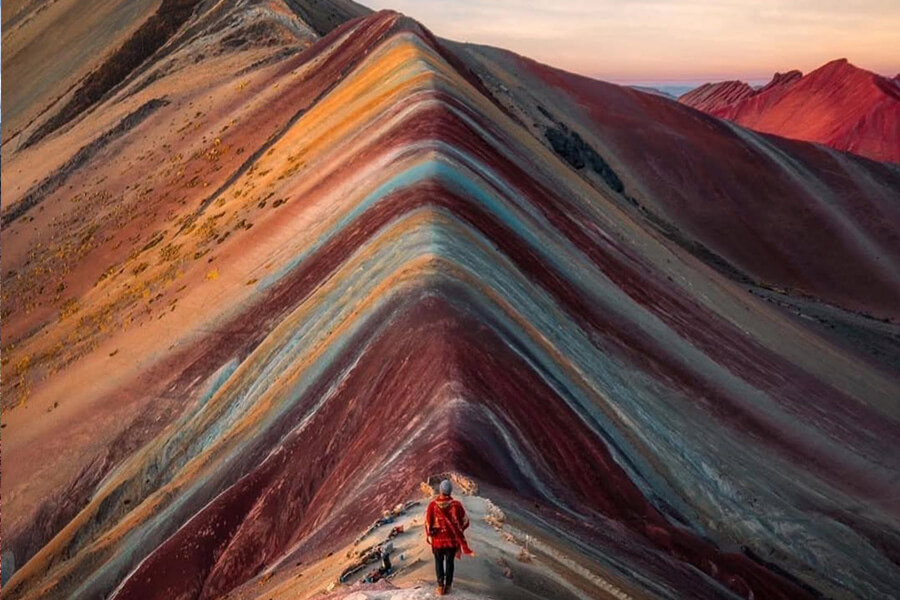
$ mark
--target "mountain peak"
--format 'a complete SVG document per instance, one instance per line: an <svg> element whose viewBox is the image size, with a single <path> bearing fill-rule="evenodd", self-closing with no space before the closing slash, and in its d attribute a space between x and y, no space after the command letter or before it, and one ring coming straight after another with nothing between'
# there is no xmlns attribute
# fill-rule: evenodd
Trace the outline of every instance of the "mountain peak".
<svg viewBox="0 0 900 600"><path fill-rule="evenodd" d="M681 96L678 100L702 110L713 110L719 107L729 105L752 96L757 92L746 82L736 80L705 84Z"/></svg>
<svg viewBox="0 0 900 600"><path fill-rule="evenodd" d="M874 73L858 67L853 64L846 58L841 58L829 62L812 71L808 75L809 79L813 80L824 79L832 80L836 83L840 84L842 80L846 80L861 75L869 77L876 77Z"/></svg>
<svg viewBox="0 0 900 600"><path fill-rule="evenodd" d="M775 73L772 79L763 87L756 91L759 93L764 93L770 90L787 87L799 81L803 76L802 72L798 70L791 70L783 73Z"/></svg>
<svg viewBox="0 0 900 600"><path fill-rule="evenodd" d="M896 132L891 128L900 118L900 93L890 80L855 66L844 57L829 62L805 75L796 70L776 74L768 84L759 90L742 94L735 101L722 93L711 95L709 83L682 96L679 101L689 106L761 131L798 139L820 142L841 150L852 151L880 161L900 162L900 144L894 143ZM726 90L731 88L716 83L712 90Z"/></svg>

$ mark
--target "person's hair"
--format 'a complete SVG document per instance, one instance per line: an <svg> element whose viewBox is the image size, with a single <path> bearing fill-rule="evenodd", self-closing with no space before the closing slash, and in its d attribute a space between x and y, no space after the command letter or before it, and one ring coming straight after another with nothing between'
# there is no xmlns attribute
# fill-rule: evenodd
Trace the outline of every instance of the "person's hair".
<svg viewBox="0 0 900 600"><path fill-rule="evenodd" d="M440 482L439 489L440 493L446 495L450 495L452 491L453 487L451 481L447 479Z"/></svg>

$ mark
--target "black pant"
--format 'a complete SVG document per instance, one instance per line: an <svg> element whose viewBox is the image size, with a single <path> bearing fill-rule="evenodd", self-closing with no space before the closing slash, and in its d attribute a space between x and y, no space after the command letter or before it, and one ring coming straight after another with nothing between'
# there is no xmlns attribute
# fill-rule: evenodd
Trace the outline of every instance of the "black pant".
<svg viewBox="0 0 900 600"><path fill-rule="evenodd" d="M438 585L448 589L451 585L453 580L454 568L454 561L457 550L456 548L440 548L432 550L435 558L435 566L437 581Z"/></svg>

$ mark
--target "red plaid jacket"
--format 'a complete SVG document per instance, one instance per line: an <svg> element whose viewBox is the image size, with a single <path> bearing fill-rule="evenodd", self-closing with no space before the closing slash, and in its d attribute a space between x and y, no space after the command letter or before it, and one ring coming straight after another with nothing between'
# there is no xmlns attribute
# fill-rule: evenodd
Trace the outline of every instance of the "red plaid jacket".
<svg viewBox="0 0 900 600"><path fill-rule="evenodd" d="M456 548L470 554L468 546L463 532L469 525L469 520L461 503L450 496L440 495L427 506L425 521L426 538L434 549L449 548Z"/></svg>

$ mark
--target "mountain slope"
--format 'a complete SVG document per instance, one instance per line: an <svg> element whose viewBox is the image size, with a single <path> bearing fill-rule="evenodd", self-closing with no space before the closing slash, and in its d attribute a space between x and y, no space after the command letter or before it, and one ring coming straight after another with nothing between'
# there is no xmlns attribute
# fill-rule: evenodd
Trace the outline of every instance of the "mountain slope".
<svg viewBox="0 0 900 600"><path fill-rule="evenodd" d="M323 590L319 572L339 571L354 540L386 509L420 495L420 482L449 472L476 486L542 549L535 571L507 582L502 569L486 563L480 590L517 597L590 597L795 598L893 593L897 586L896 458L882 451L900 440L899 380L853 341L897 326L850 314L838 304L891 316L897 304L896 169L812 146L753 134L654 96L565 74L500 51L442 42L412 20L387 11L345 22L323 37L285 4L236 5L223 17L198 11L178 30L167 68L135 74L78 119L20 150L4 146L3 198L4 388L3 532L16 571L2 589L11 598L113 597L117 598L310 597ZM758 296L825 307L852 325L856 337L838 342L811 323ZM780 224L801 231L812 206L836 251L819 238L755 241L753 233ZM290 25L223 50L218 24L257 20ZM773 192L756 205L752 186ZM774 288L803 288L816 299Z"/></svg>
<svg viewBox="0 0 900 600"><path fill-rule="evenodd" d="M755 94L755 90L745 82L733 80L720 82L703 84L679 97L679 101L699 110L710 113L752 96Z"/></svg>
<svg viewBox="0 0 900 600"><path fill-rule="evenodd" d="M769 84L756 91L741 82L726 82L704 85L680 97L679 102L755 130L795 139L813 141L881 161L900 163L900 86L892 80L856 67L843 58L828 63L804 76L798 71L777 74Z"/></svg>
<svg viewBox="0 0 900 600"><path fill-rule="evenodd" d="M519 119L548 144L551 130L569 130L583 139L583 152L598 152L607 164L625 190L615 197L626 211L637 207L638 218L649 218L659 230L735 280L785 288L845 307L884 317L896 317L898 297L896 230L891 224L900 218L895 201L897 168L870 164L845 155L786 140L763 136L711 119L662 98L559 71L500 50L475 47L467 52L476 68L485 70L501 101L523 111ZM589 167L581 170L608 190L611 184Z"/></svg>
<svg viewBox="0 0 900 600"><path fill-rule="evenodd" d="M158 77L175 66L167 57L184 45L193 43L215 54L247 44L275 46L296 43L294 36L310 41L312 35L322 35L347 20L371 12L350 0L324 0L311 3L270 1L246 2L227 0L206 7L198 0L144 0L126 3L108 0L89 5L71 0L15 2L4 14L4 62L8 75L20 83L8 90L3 131L3 144L30 145L82 115L129 80L151 72L149 77ZM201 61L206 54L197 51L193 57ZM292 33L286 38L284 29ZM198 32L203 43L198 44Z"/></svg>

